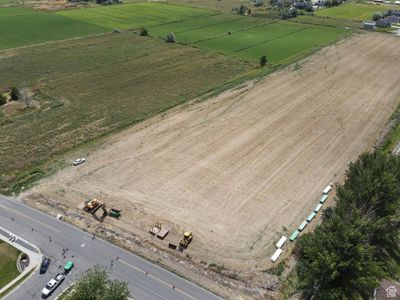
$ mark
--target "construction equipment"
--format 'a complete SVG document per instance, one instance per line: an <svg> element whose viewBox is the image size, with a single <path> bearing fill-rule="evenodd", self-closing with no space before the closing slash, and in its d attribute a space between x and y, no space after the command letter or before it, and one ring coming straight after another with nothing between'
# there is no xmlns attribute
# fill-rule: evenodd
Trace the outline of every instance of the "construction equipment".
<svg viewBox="0 0 400 300"><path fill-rule="evenodd" d="M161 224L161 222L157 222L150 230L149 232L153 235L159 237L157 238L163 239L168 235L169 231L168 229L162 229Z"/></svg>
<svg viewBox="0 0 400 300"><path fill-rule="evenodd" d="M184 234L183 238L180 242L179 244L180 248L185 249L186 249L192 240L193 239L193 235L192 231L185 231Z"/></svg>
<svg viewBox="0 0 400 300"><path fill-rule="evenodd" d="M90 198L86 200L84 204L84 210L93 214L99 209L103 206L103 203L98 200L94 198Z"/></svg>
<svg viewBox="0 0 400 300"><path fill-rule="evenodd" d="M174 243L169 243L169 245L168 245L170 249L174 249L173 250L177 249L177 245L173 244Z"/></svg>
<svg viewBox="0 0 400 300"><path fill-rule="evenodd" d="M117 219L121 216L121 211L123 210L119 210L117 209L111 208L111 209L108 213L109 216L114 218L118 218Z"/></svg>
<svg viewBox="0 0 400 300"><path fill-rule="evenodd" d="M161 223L159 222L157 222L150 230L149 232L153 235L156 236L161 229Z"/></svg>

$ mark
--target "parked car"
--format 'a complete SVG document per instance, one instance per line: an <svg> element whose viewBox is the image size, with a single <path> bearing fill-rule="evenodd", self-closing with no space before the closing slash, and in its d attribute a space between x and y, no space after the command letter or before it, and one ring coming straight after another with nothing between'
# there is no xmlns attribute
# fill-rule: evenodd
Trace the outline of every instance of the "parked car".
<svg viewBox="0 0 400 300"><path fill-rule="evenodd" d="M47 270L49 266L50 262L50 258L47 257L43 257L40 267L40 274L44 274Z"/></svg>
<svg viewBox="0 0 400 300"><path fill-rule="evenodd" d="M66 265L64 266L64 270L65 274L69 273L73 267L74 265L75 264L71 261L68 261Z"/></svg>
<svg viewBox="0 0 400 300"><path fill-rule="evenodd" d="M74 159L73 164L75 166L77 166L85 162L87 160L84 158L79 158L75 160Z"/></svg>
<svg viewBox="0 0 400 300"><path fill-rule="evenodd" d="M50 280L42 290L42 294L44 297L48 297L62 282L65 278L63 274L60 273Z"/></svg>

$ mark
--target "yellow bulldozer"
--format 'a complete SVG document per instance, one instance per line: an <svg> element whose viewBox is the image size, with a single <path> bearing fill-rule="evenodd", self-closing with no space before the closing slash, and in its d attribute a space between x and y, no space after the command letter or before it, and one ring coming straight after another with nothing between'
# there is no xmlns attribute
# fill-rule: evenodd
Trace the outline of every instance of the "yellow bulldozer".
<svg viewBox="0 0 400 300"><path fill-rule="evenodd" d="M86 200L84 204L84 210L87 212L94 213L103 206L103 203L98 200L95 198L90 198Z"/></svg>
<svg viewBox="0 0 400 300"><path fill-rule="evenodd" d="M179 244L179 245L182 249L186 249L192 240L193 239L193 235L192 231L185 231L182 239Z"/></svg>

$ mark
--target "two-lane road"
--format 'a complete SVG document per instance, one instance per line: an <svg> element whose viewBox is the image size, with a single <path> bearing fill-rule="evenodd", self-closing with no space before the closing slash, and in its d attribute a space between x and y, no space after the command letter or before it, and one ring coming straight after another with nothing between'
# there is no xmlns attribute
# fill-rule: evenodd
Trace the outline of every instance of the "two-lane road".
<svg viewBox="0 0 400 300"><path fill-rule="evenodd" d="M42 253L51 258L51 264L46 274L42 275L36 270L34 275L20 287L4 299L9 300L41 299L41 290L49 279L62 269L63 265L71 259L75 265L73 270L63 283L49 299L52 299L75 280L85 270L95 265L99 265L109 270L112 278L127 281L133 298L138 300L142 299L155 300L160 299L167 300L222 299L217 296L177 275L103 240L97 238L93 239L92 235L64 222L43 213L15 200L0 195L0 222L1 226L39 247ZM62 249L68 249L64 255Z"/></svg>

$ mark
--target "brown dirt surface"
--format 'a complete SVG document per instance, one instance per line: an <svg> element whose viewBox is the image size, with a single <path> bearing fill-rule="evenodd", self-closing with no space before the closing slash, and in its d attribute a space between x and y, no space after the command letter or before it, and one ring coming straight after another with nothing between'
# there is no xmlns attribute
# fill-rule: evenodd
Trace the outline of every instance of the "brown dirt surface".
<svg viewBox="0 0 400 300"><path fill-rule="evenodd" d="M369 33L355 36L335 45L325 48L293 67L286 68L244 88L228 91L216 97L200 103L192 103L153 120L141 123L109 138L103 146L89 155L86 163L78 167L68 167L49 178L42 180L39 185L22 195L25 200L36 199L40 195L62 203L73 210L90 194L107 202L108 207L123 208L123 217L118 221L108 218L104 223L131 231L145 239L151 239L148 229L158 220L172 231L165 241L152 240L163 247L169 242L177 243L185 229L193 230L194 238L186 253L196 262L215 263L226 268L244 272L261 270L271 267L269 260L274 251L274 244L283 233L290 234L308 215L316 205L322 190L327 183L341 181L348 163L355 160L360 153L371 149L398 102L400 75L399 39L388 35Z"/></svg>

